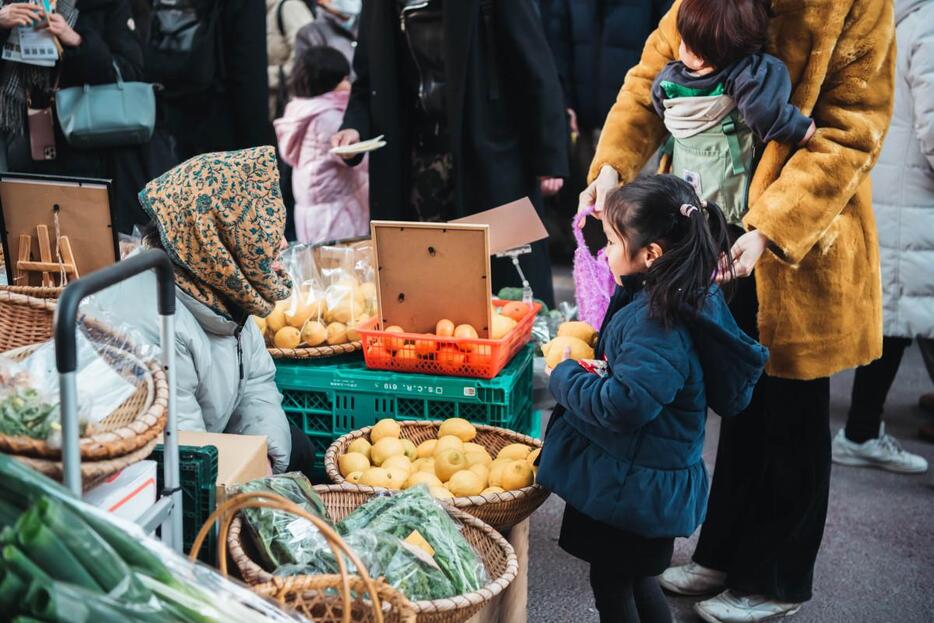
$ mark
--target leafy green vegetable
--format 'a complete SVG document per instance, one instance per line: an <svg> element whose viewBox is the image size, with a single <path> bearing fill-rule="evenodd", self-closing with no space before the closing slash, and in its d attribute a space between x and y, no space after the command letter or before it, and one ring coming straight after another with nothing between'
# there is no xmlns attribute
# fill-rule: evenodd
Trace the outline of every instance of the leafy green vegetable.
<svg viewBox="0 0 934 623"><path fill-rule="evenodd" d="M48 437L58 419L58 410L56 405L48 403L42 398L37 390L30 388L16 388L8 395L0 400L0 434L15 436L26 436L37 439L44 439Z"/></svg>

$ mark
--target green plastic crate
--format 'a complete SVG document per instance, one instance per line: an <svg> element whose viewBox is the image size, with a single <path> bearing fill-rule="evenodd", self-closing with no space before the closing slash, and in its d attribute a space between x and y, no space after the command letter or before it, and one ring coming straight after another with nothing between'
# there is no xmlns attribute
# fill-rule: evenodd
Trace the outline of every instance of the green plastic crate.
<svg viewBox="0 0 934 623"><path fill-rule="evenodd" d="M528 434L532 430L533 346L529 344L519 352L497 377L489 380L470 378L399 373L367 369L359 356L305 361L277 360L277 385L283 396L283 407L290 420L306 433L315 450L316 480L325 481L323 457L331 443L344 434L373 424L384 417L399 420L432 420L461 417L475 423L502 427Z"/></svg>
<svg viewBox="0 0 934 623"><path fill-rule="evenodd" d="M188 554L199 529L216 508L216 484L218 472L218 452L216 446L179 446L179 455L180 475L183 503L183 539L184 551ZM199 559L210 564L214 564L217 544L216 539L216 529L211 532L203 545ZM163 491L163 444L158 444L149 458L158 462L158 490Z"/></svg>

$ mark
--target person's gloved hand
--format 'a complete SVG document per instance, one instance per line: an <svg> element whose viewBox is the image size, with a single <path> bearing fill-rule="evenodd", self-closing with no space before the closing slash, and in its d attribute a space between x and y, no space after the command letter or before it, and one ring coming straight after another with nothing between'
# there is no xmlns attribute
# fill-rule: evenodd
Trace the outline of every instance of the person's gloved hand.
<svg viewBox="0 0 934 623"><path fill-rule="evenodd" d="M612 167L608 165L604 165L597 177L579 196L579 201L578 212L585 210L590 206L594 206L594 211L593 216L598 219L602 219L602 213L606 197L610 192L619 186L620 182L618 172ZM583 228L586 219L581 219L579 227Z"/></svg>

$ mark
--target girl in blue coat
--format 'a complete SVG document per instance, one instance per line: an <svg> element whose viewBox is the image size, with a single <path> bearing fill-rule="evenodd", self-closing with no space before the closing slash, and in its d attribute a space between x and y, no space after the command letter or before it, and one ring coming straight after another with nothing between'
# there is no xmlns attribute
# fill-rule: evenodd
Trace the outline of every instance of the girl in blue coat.
<svg viewBox="0 0 934 623"><path fill-rule="evenodd" d="M603 325L596 355L607 368L565 360L553 369L549 386L559 405L552 417L540 461L537 481L567 501L560 542L565 551L591 564L590 578L601 622L671 621L671 614L655 578L670 565L674 538L690 536L704 519L709 482L702 455L708 406L722 416L733 416L746 407L767 359L767 350L738 328L715 281L721 261L730 252L724 215L713 203L702 206L691 185L672 175L641 178L614 191L606 200L603 221L609 265L619 285Z"/></svg>

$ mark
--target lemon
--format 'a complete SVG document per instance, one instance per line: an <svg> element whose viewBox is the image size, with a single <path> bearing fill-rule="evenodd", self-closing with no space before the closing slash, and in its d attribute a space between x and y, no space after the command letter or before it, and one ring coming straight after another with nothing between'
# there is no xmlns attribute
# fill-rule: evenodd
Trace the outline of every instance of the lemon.
<svg viewBox="0 0 934 623"><path fill-rule="evenodd" d="M559 337L574 337L589 345L595 345L597 337L597 332L592 326L585 322L579 321L570 321L559 324L557 335Z"/></svg>
<svg viewBox="0 0 934 623"><path fill-rule="evenodd" d="M310 347L316 347L327 341L328 333L326 327L321 323L315 320L307 322L302 329L301 334L301 339L303 343Z"/></svg>
<svg viewBox="0 0 934 623"><path fill-rule="evenodd" d="M301 339L301 334L299 330L290 326L286 326L276 331L274 339L274 344L277 348L284 349L293 349L299 346Z"/></svg>
<svg viewBox="0 0 934 623"><path fill-rule="evenodd" d="M523 460L517 460L505 466L501 475L501 486L507 491L512 491L533 485L534 480L534 475L530 464Z"/></svg>
<svg viewBox="0 0 934 623"><path fill-rule="evenodd" d="M356 471L351 473L347 475L346 480L349 482L356 484L361 484L360 482L362 478L364 472L360 471Z"/></svg>
<svg viewBox="0 0 934 623"><path fill-rule="evenodd" d="M468 450L464 453L470 466L478 464L489 465L492 461L492 457L483 449L478 451L474 450Z"/></svg>
<svg viewBox="0 0 934 623"><path fill-rule="evenodd" d="M404 455L404 448L398 439L390 437L386 437L379 440L371 447L370 456L372 463L377 466L381 466L383 462L391 457L399 455Z"/></svg>
<svg viewBox="0 0 934 623"><path fill-rule="evenodd" d="M277 302L274 309L266 319L266 324L270 333L274 334L286 326L287 322L285 316L285 311L289 303L289 300Z"/></svg>
<svg viewBox="0 0 934 623"><path fill-rule="evenodd" d="M464 454L458 450L450 449L442 451L435 456L435 473L442 482L447 482L456 473L468 467Z"/></svg>
<svg viewBox="0 0 934 623"><path fill-rule="evenodd" d="M481 495L484 495L498 493L503 493L506 491L500 487L496 486L491 486L484 489L481 493Z"/></svg>
<svg viewBox="0 0 934 623"><path fill-rule="evenodd" d="M492 315L491 339L498 340L503 338L516 326L517 322L510 317L497 314Z"/></svg>
<svg viewBox="0 0 934 623"><path fill-rule="evenodd" d="M398 439L401 433L401 428L399 424L393 420L388 418L378 421L371 431L370 436L371 442L376 443L381 439L387 437L396 438Z"/></svg>
<svg viewBox="0 0 934 623"><path fill-rule="evenodd" d="M468 470L480 477L485 487L488 484L490 471L487 465L478 463L470 466Z"/></svg>
<svg viewBox="0 0 934 623"><path fill-rule="evenodd" d="M565 357L565 352L568 352L568 358L576 361L582 359L592 359L594 356L594 350L589 344L575 337L567 336L556 337L546 344L542 345L542 349L547 367L553 368L559 364Z"/></svg>
<svg viewBox="0 0 934 623"><path fill-rule="evenodd" d="M513 461L510 459L498 459L493 461L489 467L490 471L488 481L490 486L501 486L501 479L502 473L506 466Z"/></svg>
<svg viewBox="0 0 934 623"><path fill-rule="evenodd" d="M440 487L444 484L432 473L421 471L416 471L409 476L403 487L405 489L420 485L424 485L430 488L435 486Z"/></svg>
<svg viewBox="0 0 934 623"><path fill-rule="evenodd" d="M500 450L497 456L497 459L504 458L515 460L525 460L531 452L531 448L524 444L510 444Z"/></svg>
<svg viewBox="0 0 934 623"><path fill-rule="evenodd" d="M388 468L387 471L389 475L387 487L392 490L401 490L403 486L408 478L408 473L406 470L397 468Z"/></svg>
<svg viewBox="0 0 934 623"><path fill-rule="evenodd" d="M360 471L364 471L370 468L370 463L367 457L361 453L351 452L340 456L338 461L340 474L346 478L349 473Z"/></svg>
<svg viewBox="0 0 934 623"><path fill-rule="evenodd" d="M448 435L439 438L434 448L433 454L436 456L440 453L452 449L463 453L463 443L461 439L452 435Z"/></svg>
<svg viewBox="0 0 934 623"><path fill-rule="evenodd" d="M371 444L366 439L361 437L356 439L348 445L346 453L354 453L354 452L362 454L369 459L370 455Z"/></svg>
<svg viewBox="0 0 934 623"><path fill-rule="evenodd" d="M391 456L382 462L381 467L387 469L397 469L405 471L407 475L412 469L411 460L403 454Z"/></svg>
<svg viewBox="0 0 934 623"><path fill-rule="evenodd" d="M465 453L482 451L486 451L485 447L479 444L473 442L469 442L463 444L463 450Z"/></svg>
<svg viewBox="0 0 934 623"><path fill-rule="evenodd" d="M526 459L529 464L534 466L534 462L539 456L541 452L542 448L537 448L531 452Z"/></svg>
<svg viewBox="0 0 934 623"><path fill-rule="evenodd" d="M416 450L418 458L429 458L433 456L437 440L435 439L425 441L418 445Z"/></svg>
<svg viewBox="0 0 934 623"><path fill-rule="evenodd" d="M477 495L485 488L485 484L481 478L475 473L469 470L464 470L455 473L446 485L449 490L457 497L463 497Z"/></svg>
<svg viewBox="0 0 934 623"><path fill-rule="evenodd" d="M346 343L348 341L347 336L347 326L341 322L333 322L328 325L326 330L327 338L326 338L328 345L337 345Z"/></svg>
<svg viewBox="0 0 934 623"><path fill-rule="evenodd" d="M408 457L410 461L414 461L418 458L417 453L417 449L415 445L411 440L407 439L401 439L405 452L406 457Z"/></svg>
<svg viewBox="0 0 934 623"><path fill-rule="evenodd" d="M439 429L438 435L439 439L449 435L455 436L464 442L468 442L475 438L477 434L476 428L466 420L462 418L450 418L443 422Z"/></svg>
<svg viewBox="0 0 934 623"><path fill-rule="evenodd" d="M359 480L359 484L368 486L377 487L388 488L390 477L389 471L379 467L372 467L363 472L363 473Z"/></svg>
<svg viewBox="0 0 934 623"><path fill-rule="evenodd" d="M429 491L432 496L437 499L453 499L454 496L449 490L442 486L429 486Z"/></svg>
<svg viewBox="0 0 934 623"><path fill-rule="evenodd" d="M425 459L420 459L425 462L419 466L417 471L422 471L427 472L433 474L435 473L435 458L427 458Z"/></svg>

